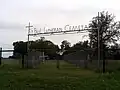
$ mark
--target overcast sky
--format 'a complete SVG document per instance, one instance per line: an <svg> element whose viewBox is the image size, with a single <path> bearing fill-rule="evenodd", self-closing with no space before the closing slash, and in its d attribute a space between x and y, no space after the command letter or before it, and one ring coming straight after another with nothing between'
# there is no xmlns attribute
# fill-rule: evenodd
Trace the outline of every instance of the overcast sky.
<svg viewBox="0 0 120 90"><path fill-rule="evenodd" d="M27 30L25 27L30 21L32 25L38 29L41 27L42 27L46 26L50 28L56 27L63 27L68 24L71 25L88 25L90 21L92 18L93 17L97 15L97 12L104 11L102 10L108 11L116 16L116 20L120 20L120 9L119 0L0 0L0 46L1 46L6 49L14 48L12 46L12 42L22 40L26 41L27 39ZM73 44L81 40L82 38L82 34L74 34L76 35L52 36L47 37L45 38L51 40L56 44L61 44L59 43L63 40L67 40L71 42ZM31 40L33 39L32 37Z"/></svg>

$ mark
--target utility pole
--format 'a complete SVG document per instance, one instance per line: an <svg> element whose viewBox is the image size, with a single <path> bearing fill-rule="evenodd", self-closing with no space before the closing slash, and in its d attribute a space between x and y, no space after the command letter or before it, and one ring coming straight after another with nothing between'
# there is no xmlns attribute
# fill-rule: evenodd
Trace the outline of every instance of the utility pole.
<svg viewBox="0 0 120 90"><path fill-rule="evenodd" d="M30 21L28 26L25 27L28 28L28 36L27 49L27 55L29 51L29 36L31 28L32 27L34 27L30 25ZM24 55L22 55L22 67L24 67ZM27 67L28 65L28 60L27 62Z"/></svg>
<svg viewBox="0 0 120 90"><path fill-rule="evenodd" d="M100 33L100 29L99 16L99 11L98 14L98 70L100 70L100 34L99 31Z"/></svg>
<svg viewBox="0 0 120 90"><path fill-rule="evenodd" d="M25 27L28 28L28 38L27 49L27 53L29 50L29 36L31 28L32 27L34 27L30 25L30 21L28 26Z"/></svg>

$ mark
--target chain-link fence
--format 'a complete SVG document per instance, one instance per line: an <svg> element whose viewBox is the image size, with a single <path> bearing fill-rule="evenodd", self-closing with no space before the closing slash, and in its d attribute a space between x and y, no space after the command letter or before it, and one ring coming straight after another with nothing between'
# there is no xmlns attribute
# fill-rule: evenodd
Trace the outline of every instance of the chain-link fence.
<svg viewBox="0 0 120 90"><path fill-rule="evenodd" d="M42 62L45 60L44 53L43 52L35 51L29 51L27 55L25 55L24 62L24 67L31 68L37 68L40 64Z"/></svg>
<svg viewBox="0 0 120 90"><path fill-rule="evenodd" d="M82 67L92 69L98 69L96 68L103 69L105 66L105 70L108 71L119 70L120 68L120 50L116 49L118 50L113 49L115 50L108 49L110 50L104 50L104 57L102 52L101 54L101 58L102 57L99 62L98 59L97 52L87 50L77 51L73 53L68 54L63 56L65 61L69 62L70 63L74 64L79 67ZM92 56L91 58L89 57Z"/></svg>

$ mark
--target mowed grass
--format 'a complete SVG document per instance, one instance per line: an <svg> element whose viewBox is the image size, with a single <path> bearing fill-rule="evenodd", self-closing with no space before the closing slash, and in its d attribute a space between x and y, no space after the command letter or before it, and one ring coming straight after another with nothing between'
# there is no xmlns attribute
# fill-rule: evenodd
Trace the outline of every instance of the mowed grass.
<svg viewBox="0 0 120 90"><path fill-rule="evenodd" d="M118 72L109 74L109 73L104 74L100 74L96 73L93 71L82 69L78 68L73 65L67 63L63 61L60 61L60 69L57 69L56 66L56 61L48 61L44 64L42 64L36 69L24 69L20 68L17 60L4 60L3 63L4 64L0 66L0 90L119 90L120 88L120 79L119 75L120 75Z"/></svg>

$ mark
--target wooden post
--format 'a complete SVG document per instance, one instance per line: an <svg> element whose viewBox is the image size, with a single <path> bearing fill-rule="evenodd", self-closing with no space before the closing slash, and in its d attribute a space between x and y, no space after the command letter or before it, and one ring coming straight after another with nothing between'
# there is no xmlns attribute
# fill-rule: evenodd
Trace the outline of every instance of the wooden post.
<svg viewBox="0 0 120 90"><path fill-rule="evenodd" d="M59 69L59 60L57 60L57 69Z"/></svg>
<svg viewBox="0 0 120 90"><path fill-rule="evenodd" d="M59 62L60 56L57 52L56 63L56 68L59 69Z"/></svg>
<svg viewBox="0 0 120 90"><path fill-rule="evenodd" d="M105 61L105 48L104 44L100 45L102 46L101 49L102 49L101 54L102 52L101 58L103 61L103 73L105 73L106 66Z"/></svg>
<svg viewBox="0 0 120 90"><path fill-rule="evenodd" d="M28 26L25 27L28 28L28 38L27 49L27 53L29 50L29 36L31 28L32 27L34 27L30 25L30 21Z"/></svg>
<svg viewBox="0 0 120 90"><path fill-rule="evenodd" d="M100 70L100 29L99 16L99 11L98 13L98 70Z"/></svg>
<svg viewBox="0 0 120 90"><path fill-rule="evenodd" d="M1 66L2 54L2 48L0 48L0 64Z"/></svg>
<svg viewBox="0 0 120 90"><path fill-rule="evenodd" d="M44 65L45 61L45 57L44 59L45 55L44 57L44 52L42 52L42 61Z"/></svg>
<svg viewBox="0 0 120 90"><path fill-rule="evenodd" d="M58 55L59 58L57 60L57 69L61 68L59 66L59 60L61 57L62 56Z"/></svg>
<svg viewBox="0 0 120 90"><path fill-rule="evenodd" d="M28 28L28 35L27 48L27 61L26 59L27 66L28 68L28 63L29 65L28 60L29 54L28 54L30 50L29 51L30 42L29 44L30 34L31 30L30 32L31 28L32 27L34 26L31 26L30 21L28 26L25 27ZM22 60L23 62L24 64L24 60ZM22 56L23 58L25 57L23 56Z"/></svg>
<svg viewBox="0 0 120 90"><path fill-rule="evenodd" d="M22 68L24 68L24 54L22 54Z"/></svg>

